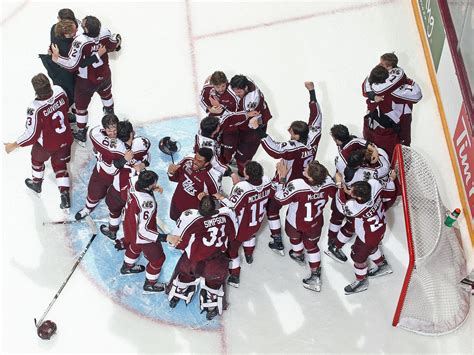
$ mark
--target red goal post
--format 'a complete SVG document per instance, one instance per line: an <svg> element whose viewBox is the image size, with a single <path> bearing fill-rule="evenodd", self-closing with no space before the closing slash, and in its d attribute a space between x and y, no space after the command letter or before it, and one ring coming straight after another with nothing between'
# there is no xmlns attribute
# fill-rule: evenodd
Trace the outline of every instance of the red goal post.
<svg viewBox="0 0 474 355"><path fill-rule="evenodd" d="M405 222L409 263L392 324L410 331L426 335L442 335L453 331L461 326L469 314L470 302L470 293L459 283L468 273L466 269L466 262L460 239L459 230L444 225L445 216L448 211L442 202L437 187L435 178L426 160L417 152L409 147L397 145L394 154L392 166L397 172L399 184L401 189Z"/></svg>

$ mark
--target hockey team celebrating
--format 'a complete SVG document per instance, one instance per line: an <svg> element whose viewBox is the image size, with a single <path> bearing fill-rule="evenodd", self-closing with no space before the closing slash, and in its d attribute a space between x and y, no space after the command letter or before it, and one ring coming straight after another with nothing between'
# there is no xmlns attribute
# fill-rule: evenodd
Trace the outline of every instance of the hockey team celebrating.
<svg viewBox="0 0 474 355"><path fill-rule="evenodd" d="M121 36L110 33L94 15L78 21L70 9L61 9L58 15L59 22L52 27L50 54L40 56L54 85L45 74L34 75L32 82L36 97L27 109L26 130L15 142L4 144L8 154L18 147L31 146L32 177L25 180L26 186L37 193L41 192L46 160L50 159L60 193L60 209L69 209L71 205L68 165L74 140L83 145L89 136L96 162L90 176L85 204L75 215L76 220L85 219L104 198L109 211L109 223L100 226L101 233L115 242L116 249L124 252L121 275L145 273L144 292L167 292L170 307L174 308L180 300L189 303L199 288L201 308L211 320L225 309L226 284L237 288L240 284L241 268L240 248L247 264L253 263L256 239L266 216L270 232L268 247L283 257L286 243L290 258L299 264L309 266L309 275L301 281L304 287L315 292L321 291L321 250L320 239L324 224L323 212L326 206L331 210L325 254L343 264L348 258L341 248L353 238L351 256L356 280L343 288L347 295L368 289L368 279L392 273L381 247L386 227L386 212L393 204L399 193L397 177L390 164L396 144L410 145L412 106L422 99L420 87L403 72L394 53L386 53L363 82L361 91L367 102L367 113L363 120L363 138L352 136L345 125L335 124L328 130L338 149L334 168L322 165L317 159L323 118L314 83L310 81L304 83L309 95L309 118L293 121L288 129L288 141L277 142L266 130L274 121L265 97L255 82L245 75L235 75L229 81L224 72L217 71L210 75L201 91L200 102L205 115L196 134L194 149L180 161L171 163L165 173L150 170L150 152L156 149L148 138L136 135L131 122L119 119L115 114L108 54L121 49ZM166 234L157 221L157 204L154 194L164 192L157 181L164 176L177 184L169 208L169 218L176 223L171 233ZM169 281L159 282L160 272L166 260L162 242L183 252ZM101 96L104 114L99 126L88 128L88 106L95 91ZM262 165L253 159L259 147L276 161L276 172L264 171ZM161 148L173 152L173 140L167 137L160 142ZM284 242L279 211L287 205L283 228L288 239ZM222 191L223 178L232 180L232 191ZM148 262L145 266L136 263L142 253ZM123 239L117 236L122 223Z"/></svg>

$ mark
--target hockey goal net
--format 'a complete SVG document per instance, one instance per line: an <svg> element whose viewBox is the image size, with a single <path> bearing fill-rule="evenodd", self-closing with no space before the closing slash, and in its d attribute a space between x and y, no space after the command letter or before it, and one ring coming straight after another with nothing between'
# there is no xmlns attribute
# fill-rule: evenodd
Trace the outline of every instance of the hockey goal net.
<svg viewBox="0 0 474 355"><path fill-rule="evenodd" d="M447 210L440 198L435 178L426 160L418 153L409 147L398 145L395 150L392 167L397 171L402 191L402 195L409 257L409 264L392 324L414 332L429 335L439 335L451 332L460 327L469 314L470 300L470 294L461 286L460 282L467 274L466 263L458 230L453 227L449 228L444 225Z"/></svg>

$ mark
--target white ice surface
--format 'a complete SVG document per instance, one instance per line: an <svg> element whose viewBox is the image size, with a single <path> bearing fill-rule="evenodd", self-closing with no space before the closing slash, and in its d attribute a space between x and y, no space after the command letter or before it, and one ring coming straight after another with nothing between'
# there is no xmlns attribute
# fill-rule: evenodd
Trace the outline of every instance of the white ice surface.
<svg viewBox="0 0 474 355"><path fill-rule="evenodd" d="M198 115L196 85L200 88L206 77L215 70L224 70L228 76L243 73L254 79L265 94L273 115L269 131L277 139L287 139L286 127L295 119L306 119L308 96L303 81L315 80L317 95L323 110L323 136L317 158L332 170L336 148L327 132L334 123L344 123L356 134L361 134L364 102L359 89L362 81L384 51L397 51L401 67L422 86L424 98L414 109L413 146L428 159L438 179L440 191L446 206L457 207L460 203L439 116L410 2L404 1L225 2L183 1L153 2L76 2L2 1L2 65L2 108L1 131L3 142L13 141L23 131L25 111L34 94L29 81L33 75L45 71L36 55L45 51L48 44L49 30L59 8L71 7L80 18L89 14L96 15L106 27L123 35L123 50L111 60L116 112L136 123L183 115ZM112 302L92 285L80 268L73 276L48 317L58 322L59 332L50 342L42 341L36 336L32 318L40 316L63 281L74 261L62 227L43 228L42 221L62 218L53 173L48 163L41 200L26 191L23 180L30 175L29 151L26 147L8 155L2 153L1 241L2 353L61 353L142 352L263 353L328 352L351 353L473 353L473 323L472 316L456 333L441 337L424 337L391 327L391 321L403 280L407 259L403 217L400 204L389 213L389 231L385 238L385 252L394 270L392 275L371 282L369 290L359 295L345 296L342 288L354 278L351 265L337 264L323 255L323 285L321 293L310 292L301 286L301 280L309 271L267 249L268 231L266 224L261 231L253 265L243 265L240 289L229 289L230 307L223 317L224 332L203 332L171 327L140 318ZM91 125L99 124L101 101L96 96L89 107ZM257 155L269 175L273 175L274 162L261 149ZM70 166L73 175L81 163L79 154ZM470 245L465 223L460 220L467 249ZM320 247L326 246L326 225ZM469 249L468 257L472 266L472 253Z"/></svg>

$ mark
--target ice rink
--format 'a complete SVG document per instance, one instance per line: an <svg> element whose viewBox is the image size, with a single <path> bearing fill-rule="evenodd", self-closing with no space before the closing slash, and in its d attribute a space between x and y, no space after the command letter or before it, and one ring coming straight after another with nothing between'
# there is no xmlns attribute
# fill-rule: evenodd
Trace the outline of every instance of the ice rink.
<svg viewBox="0 0 474 355"><path fill-rule="evenodd" d="M439 115L411 5L410 0L350 1L199 1L98 2L2 1L1 23L2 41L2 142L13 142L24 130L26 108L35 96L29 80L34 74L45 71L38 57L49 46L49 31L60 8L70 7L79 19L93 14L111 31L123 35L122 51L111 56L115 110L120 118L131 120L143 135L153 135L154 143L168 133L180 139L183 146L180 156L189 154L199 118L205 116L198 104L199 92L207 76L216 70L223 70L229 78L242 73L253 79L263 92L273 115L268 131L275 139L288 140L287 128L293 120L308 120L308 94L303 82L312 79L323 113L323 132L317 158L333 173L337 149L328 132L334 123L346 124L353 134L361 135L365 104L360 84L384 52L395 51L405 72L421 86L424 98L414 108L412 146L426 157L435 173L444 203L450 209L461 206ZM391 275L371 281L367 292L345 296L343 287L354 280L352 263L338 264L322 253L323 283L320 294L302 288L301 279L308 276L309 269L298 265L287 256L280 257L268 249L269 230L266 222L259 233L253 265L243 264L240 289L229 289L229 309L210 323L199 313L196 299L187 308L182 305L171 312L163 295L141 295L142 274L125 279L118 277L122 257L102 235L98 236L48 316L58 324L58 334L49 341L38 339L32 319L41 316L90 237L82 226L46 225L42 223L64 219L52 169L47 165L41 198L33 196L23 183L31 174L29 147L7 155L2 151L1 275L2 321L1 348L2 353L316 353L473 353L474 320L471 314L459 331L440 337L425 337L392 327L391 323L407 266L406 237L401 203L389 211L387 233L384 239L384 252L394 271ZM74 143L70 171L73 183L71 217L82 206L93 157L90 146L83 148ZM165 219L173 185L167 182L165 169L170 159L159 152L156 144L152 147L153 163L166 190L160 198L160 215ZM89 108L89 126L100 124L102 104L96 95ZM261 148L255 158L264 165L266 175L273 176L275 162ZM469 264L473 266L472 248L465 223L461 218L460 225ZM159 280L169 277L178 253L168 249L168 263ZM326 222L320 244L322 250L326 249L329 206L325 211ZM91 217L104 221L107 215L103 204Z"/></svg>

